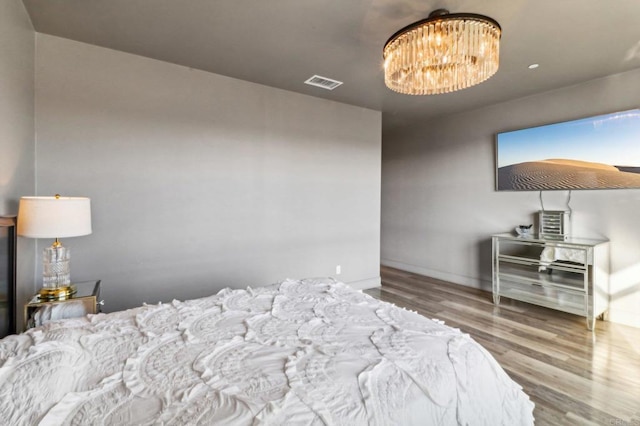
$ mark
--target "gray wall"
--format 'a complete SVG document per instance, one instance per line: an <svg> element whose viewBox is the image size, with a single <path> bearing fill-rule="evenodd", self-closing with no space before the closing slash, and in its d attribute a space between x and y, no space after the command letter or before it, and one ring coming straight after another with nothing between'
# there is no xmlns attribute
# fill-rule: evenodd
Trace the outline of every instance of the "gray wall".
<svg viewBox="0 0 640 426"><path fill-rule="evenodd" d="M35 34L23 4L18 0L1 0L0 5L0 215L17 215L18 202L21 195L32 195L35 190L34 107L34 60ZM20 238L18 244L18 314L26 298L35 290L34 277L35 241ZM22 326L21 315L18 315L18 327Z"/></svg>
<svg viewBox="0 0 640 426"><path fill-rule="evenodd" d="M511 231L515 225L533 223L533 214L540 209L539 192L495 192L494 187L494 139L497 132L544 124L639 107L640 69L567 88L427 122L417 126L383 134L381 264L490 290L491 274L490 234ZM640 190L609 190L605 191L574 191L571 198L573 234L588 237L608 237L611 241L611 279L612 303L609 320L640 326L640 228L637 220L640 209ZM568 192L545 192L543 197L546 209L563 209Z"/></svg>
<svg viewBox="0 0 640 426"><path fill-rule="evenodd" d="M379 285L381 113L285 91L38 33L36 58L37 178L39 195L91 196L94 232L91 236L67 239L62 243L72 248L72 280L102 278L107 311L135 306L141 303L206 296L224 287L260 286L287 278L335 275L337 264L343 268L339 279L360 287Z"/></svg>

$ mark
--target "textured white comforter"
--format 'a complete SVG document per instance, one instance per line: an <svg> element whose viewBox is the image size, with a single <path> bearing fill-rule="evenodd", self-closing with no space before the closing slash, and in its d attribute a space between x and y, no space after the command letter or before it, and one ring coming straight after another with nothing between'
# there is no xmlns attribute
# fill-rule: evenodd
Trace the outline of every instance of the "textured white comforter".
<svg viewBox="0 0 640 426"><path fill-rule="evenodd" d="M52 323L0 341L0 422L12 425L128 425L155 424L178 425L440 425L533 425L532 402L506 374L490 354L467 335L412 312L376 300L330 279L297 280L289 280L274 286L243 290L224 290L214 296Z"/></svg>

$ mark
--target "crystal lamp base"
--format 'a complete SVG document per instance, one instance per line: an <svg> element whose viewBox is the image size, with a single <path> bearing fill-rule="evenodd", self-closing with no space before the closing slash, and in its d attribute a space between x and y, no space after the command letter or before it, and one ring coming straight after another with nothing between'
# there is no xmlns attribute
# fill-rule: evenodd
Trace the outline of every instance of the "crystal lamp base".
<svg viewBox="0 0 640 426"><path fill-rule="evenodd" d="M43 252L43 286L40 292L41 298L52 299L62 299L70 297L72 293L70 274L70 250L58 243L44 249Z"/></svg>

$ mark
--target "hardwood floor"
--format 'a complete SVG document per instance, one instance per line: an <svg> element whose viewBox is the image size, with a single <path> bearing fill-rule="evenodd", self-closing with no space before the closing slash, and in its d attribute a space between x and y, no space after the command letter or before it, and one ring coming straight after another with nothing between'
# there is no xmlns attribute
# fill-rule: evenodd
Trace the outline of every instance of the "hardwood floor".
<svg viewBox="0 0 640 426"><path fill-rule="evenodd" d="M514 380L520 384L536 405L534 412L537 425L595 425L640 426L640 329L598 320L594 332L587 331L585 318L503 298L499 307L493 306L491 294L484 291L437 280L383 266L381 270L382 288L365 291L372 296L418 312L426 317L444 320L446 324L467 333L490 352Z"/></svg>

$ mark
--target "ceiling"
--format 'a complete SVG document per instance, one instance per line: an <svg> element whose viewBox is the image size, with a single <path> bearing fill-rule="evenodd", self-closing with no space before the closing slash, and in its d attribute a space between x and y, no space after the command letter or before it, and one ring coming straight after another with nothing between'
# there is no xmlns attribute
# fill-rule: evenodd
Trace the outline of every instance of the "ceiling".
<svg viewBox="0 0 640 426"><path fill-rule="evenodd" d="M382 111L384 128L390 128L576 84L640 67L640 0L268 0L23 0L36 31L292 91ZM413 96L397 94L386 88L383 81L382 48L387 39L398 29L423 18L437 8L447 8L453 13L467 12L487 15L498 21L502 28L500 70L485 83L458 92L432 96ZM342 81L343 85L330 91L303 84L305 80L315 74ZM532 62L540 65L536 70L527 69Z"/></svg>

